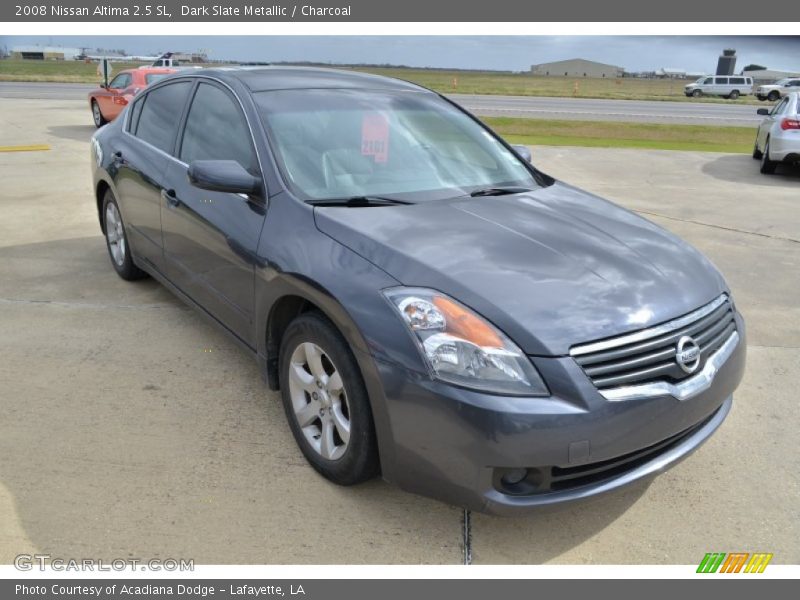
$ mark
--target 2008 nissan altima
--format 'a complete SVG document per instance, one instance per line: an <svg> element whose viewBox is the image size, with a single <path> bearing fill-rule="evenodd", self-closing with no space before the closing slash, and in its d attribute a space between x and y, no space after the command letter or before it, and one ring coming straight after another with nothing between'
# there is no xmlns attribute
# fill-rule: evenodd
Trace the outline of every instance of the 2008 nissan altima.
<svg viewBox="0 0 800 600"><path fill-rule="evenodd" d="M722 275L703 255L667 231L616 205L547 176L530 164L526 149L510 146L456 104L427 89L393 79L336 70L270 67L202 70L168 77L137 96L119 120L98 130L92 141L93 177L98 214L114 270L127 281L150 275L225 330L256 358L271 389L280 390L290 429L310 465L337 484L356 484L379 474L403 488L476 510L506 514L587 498L651 476L677 463L712 435L727 415L745 364L745 327Z"/></svg>

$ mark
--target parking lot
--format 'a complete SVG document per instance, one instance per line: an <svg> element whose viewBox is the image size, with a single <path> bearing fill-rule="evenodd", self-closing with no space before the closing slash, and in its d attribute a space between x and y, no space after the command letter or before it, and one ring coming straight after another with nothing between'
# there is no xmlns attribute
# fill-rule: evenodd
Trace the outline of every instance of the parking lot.
<svg viewBox="0 0 800 600"><path fill-rule="evenodd" d="M748 325L748 368L727 422L696 454L656 480L578 507L516 519L472 515L466 537L463 510L402 492L380 480L349 489L332 486L307 466L291 435L276 395L265 389L253 360L152 280L124 283L112 270L98 224L90 180L88 140L94 130L87 104L77 100L31 100L0 98L0 146L49 145L49 150L0 153L0 526L0 563L10 563L16 554L38 552L66 558L192 558L199 564L325 563L463 563L466 543L474 563L698 563L706 552L773 552L775 563L800 563L800 457L796 445L800 423L797 398L800 364L800 169L781 167L775 176L759 175L757 163L746 155L559 147L533 147L534 162L547 173L630 207L681 236L707 254L724 273Z"/></svg>

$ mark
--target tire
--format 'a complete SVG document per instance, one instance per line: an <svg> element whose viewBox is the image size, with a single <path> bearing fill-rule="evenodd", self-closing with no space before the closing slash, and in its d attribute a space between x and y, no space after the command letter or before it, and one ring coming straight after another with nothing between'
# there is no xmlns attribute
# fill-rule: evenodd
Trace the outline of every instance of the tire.
<svg viewBox="0 0 800 600"><path fill-rule="evenodd" d="M692 91L692 95L694 98L698 98L702 96L703 94L701 90L697 89L696 89Z"/></svg>
<svg viewBox="0 0 800 600"><path fill-rule="evenodd" d="M99 105L96 100L93 99L91 103L92 114L94 123L97 128L99 128L108 123L108 122L102 114Z"/></svg>
<svg viewBox="0 0 800 600"><path fill-rule="evenodd" d="M728 96L729 99L734 100L738 99L740 95L740 92L737 90L733 90Z"/></svg>
<svg viewBox="0 0 800 600"><path fill-rule="evenodd" d="M320 313L308 311L291 322L282 338L279 357L279 380L285 413L296 442L309 463L321 475L339 485L354 485L368 480L380 473L376 438L369 400L361 374L349 345L335 327Z"/></svg>
<svg viewBox="0 0 800 600"><path fill-rule="evenodd" d="M125 280L131 281L144 278L147 274L136 266L133 261L130 247L119 207L111 190L107 190L104 197L103 206L103 230L109 255L112 265L120 277Z"/></svg>
<svg viewBox="0 0 800 600"><path fill-rule="evenodd" d="M753 159L761 159L762 157L762 152L759 150L758 145L758 136L757 134L754 144L752 155Z"/></svg>
<svg viewBox="0 0 800 600"><path fill-rule="evenodd" d="M770 145L769 138L767 138L761 159L760 173L765 174L771 174L775 173L778 163L779 162L770 160L769 155L769 149Z"/></svg>
<svg viewBox="0 0 800 600"><path fill-rule="evenodd" d="M779 99L781 94L777 91L773 90L768 93L767 98L770 101L775 101Z"/></svg>

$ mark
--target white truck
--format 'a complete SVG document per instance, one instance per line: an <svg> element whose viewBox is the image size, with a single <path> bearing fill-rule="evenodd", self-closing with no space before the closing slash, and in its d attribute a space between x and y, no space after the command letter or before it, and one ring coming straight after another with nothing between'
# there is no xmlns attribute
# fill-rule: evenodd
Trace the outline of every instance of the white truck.
<svg viewBox="0 0 800 600"><path fill-rule="evenodd" d="M755 94L760 101L770 100L768 101L775 101L789 93L795 91L800 91L800 77L792 77L779 80L771 84L762 85L757 88Z"/></svg>

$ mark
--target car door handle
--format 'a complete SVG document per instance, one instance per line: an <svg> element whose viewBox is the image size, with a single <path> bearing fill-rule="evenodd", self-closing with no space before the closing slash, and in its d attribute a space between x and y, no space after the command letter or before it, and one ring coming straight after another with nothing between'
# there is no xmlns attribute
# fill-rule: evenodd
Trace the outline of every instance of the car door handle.
<svg viewBox="0 0 800 600"><path fill-rule="evenodd" d="M181 202L177 197L174 189L161 189L161 197L166 201L168 205L172 207L176 207L180 206Z"/></svg>

